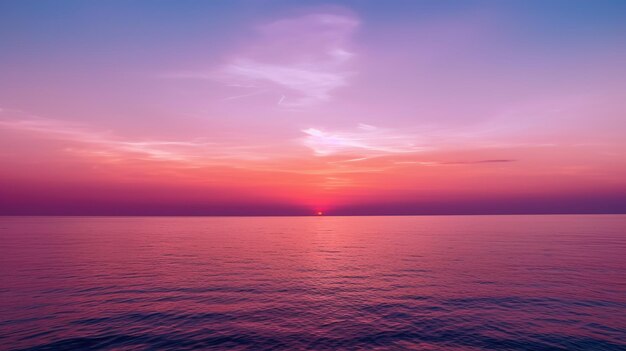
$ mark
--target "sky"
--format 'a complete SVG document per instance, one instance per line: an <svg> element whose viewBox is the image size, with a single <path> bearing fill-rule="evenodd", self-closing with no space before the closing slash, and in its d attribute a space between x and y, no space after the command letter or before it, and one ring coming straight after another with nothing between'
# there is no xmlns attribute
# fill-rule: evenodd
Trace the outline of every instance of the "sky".
<svg viewBox="0 0 626 351"><path fill-rule="evenodd" d="M391 1L124 1L64 1L0 0L0 215L309 215L320 211L330 215L565 213L626 213L626 1L453 1L439 0Z"/></svg>

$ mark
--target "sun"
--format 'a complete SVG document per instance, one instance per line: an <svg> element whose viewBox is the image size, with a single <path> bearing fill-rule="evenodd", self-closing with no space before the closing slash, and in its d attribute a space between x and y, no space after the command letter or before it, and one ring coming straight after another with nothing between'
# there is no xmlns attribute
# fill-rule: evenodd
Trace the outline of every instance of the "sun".
<svg viewBox="0 0 626 351"><path fill-rule="evenodd" d="M321 211L317 211L316 214L318 216L322 216L324 213Z"/></svg>

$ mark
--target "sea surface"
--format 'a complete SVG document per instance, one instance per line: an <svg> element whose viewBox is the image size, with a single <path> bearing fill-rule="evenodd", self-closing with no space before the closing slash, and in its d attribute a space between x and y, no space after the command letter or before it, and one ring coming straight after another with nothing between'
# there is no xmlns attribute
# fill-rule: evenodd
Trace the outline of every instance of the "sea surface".
<svg viewBox="0 0 626 351"><path fill-rule="evenodd" d="M0 217L0 350L188 350L192 349L281 350L626 350L626 216L620 215L545 216L258 217Z"/></svg>

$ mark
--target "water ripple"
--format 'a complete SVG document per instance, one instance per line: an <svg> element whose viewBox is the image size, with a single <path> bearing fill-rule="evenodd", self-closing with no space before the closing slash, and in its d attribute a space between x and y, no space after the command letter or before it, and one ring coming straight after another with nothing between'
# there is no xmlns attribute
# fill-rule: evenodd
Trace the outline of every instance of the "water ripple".
<svg viewBox="0 0 626 351"><path fill-rule="evenodd" d="M2 282L0 297L0 350L186 350L209 349L248 350L418 350L445 351L513 350L553 351L557 350L626 351L626 265L622 250L626 245L626 216L503 216L494 217L198 218L192 221L182 218L2 218L0 248ZM526 222L533 222L532 230L522 231Z"/></svg>

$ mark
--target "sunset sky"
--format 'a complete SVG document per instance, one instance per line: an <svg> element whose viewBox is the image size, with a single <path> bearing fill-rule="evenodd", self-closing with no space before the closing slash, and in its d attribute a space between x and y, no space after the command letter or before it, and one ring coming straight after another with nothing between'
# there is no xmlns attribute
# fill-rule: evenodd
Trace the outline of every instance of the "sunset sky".
<svg viewBox="0 0 626 351"><path fill-rule="evenodd" d="M0 214L72 214L307 215L322 211L328 214L572 213L626 212L626 1L271 1L56 1L0 0Z"/></svg>

